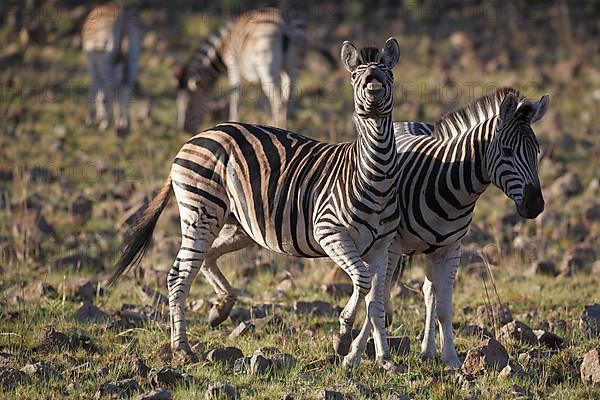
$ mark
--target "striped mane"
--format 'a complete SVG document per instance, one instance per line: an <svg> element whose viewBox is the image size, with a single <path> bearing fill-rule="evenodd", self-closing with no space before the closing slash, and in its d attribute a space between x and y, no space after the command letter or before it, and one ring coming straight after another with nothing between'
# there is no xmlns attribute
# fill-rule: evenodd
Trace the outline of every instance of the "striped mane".
<svg viewBox="0 0 600 400"><path fill-rule="evenodd" d="M480 123L498 114L503 99L510 93L516 95L519 100L519 107L523 106L525 98L516 89L507 87L497 89L494 93L487 94L470 102L465 106L445 114L439 119L435 123L432 136L441 139L446 139L461 135Z"/></svg>

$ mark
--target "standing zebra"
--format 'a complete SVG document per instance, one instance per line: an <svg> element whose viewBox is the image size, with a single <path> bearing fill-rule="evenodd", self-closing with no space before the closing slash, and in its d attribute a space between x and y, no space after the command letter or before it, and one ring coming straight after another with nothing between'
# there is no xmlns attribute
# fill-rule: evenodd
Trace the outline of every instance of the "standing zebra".
<svg viewBox="0 0 600 400"><path fill-rule="evenodd" d="M392 121L393 98L392 94L393 78L392 69L399 60L399 44L391 37L381 51L373 47L359 49L344 41L341 52L342 62L351 74L355 109L353 117L358 136L356 142L337 144L323 143L277 128L239 123L222 124L196 135L183 146L174 161L169 178L126 240L124 251L109 282L113 282L129 267L139 261L150 241L155 224L167 203L172 187L178 202L182 234L182 245L167 280L171 321L171 346L191 361L198 360L187 343L183 302L197 273L200 269L218 293L231 294L231 287L219 271L215 261L219 251L245 247L249 242L237 241L237 222L255 242L273 251L300 257L329 257L352 278L354 289L351 299L340 315L340 333L335 343L338 352L347 354L351 339L351 331L359 303L366 295L367 317L374 325L377 358L385 368L394 368L385 335L384 316L384 294L388 247L398 226L399 213L396 194L396 152ZM229 313L234 301L223 297L209 315L212 324L220 323Z"/></svg>
<svg viewBox="0 0 600 400"><path fill-rule="evenodd" d="M297 79L308 47L316 50L323 54L332 66L336 62L329 53L313 45L309 46L305 34L305 22L299 18L291 19L279 10L274 8L266 8L245 13L233 22L228 24L216 33L206 37L198 49L177 73L178 86L177 107L178 127L194 134L207 110L207 97L221 75L227 74L231 87L229 120L238 121L238 111L240 99L242 78L247 81L260 84L263 92L269 101L272 114L272 124L282 128L286 127L289 100L294 99Z"/></svg>
<svg viewBox="0 0 600 400"><path fill-rule="evenodd" d="M437 319L441 338L441 358L448 365L459 368L462 364L455 350L452 328L452 289L461 254L461 239L467 232L472 220L473 211L477 201L491 183L504 192L515 204L520 216L531 219L536 218L545 208L538 175L538 161L539 145L531 125L543 117L549 105L549 96L545 95L538 102L529 102L513 88L502 88L493 93L474 100L466 106L445 115L432 126L421 123L398 123L394 124L399 167L398 188L401 222L390 250L388 275L386 285L386 314L392 316L389 300L393 271L402 255L426 254L426 278L423 286L426 308L425 332L421 347L422 358L433 358L435 354L435 324ZM369 321L365 321L363 328L353 344L352 353L360 357L370 331Z"/></svg>
<svg viewBox="0 0 600 400"><path fill-rule="evenodd" d="M442 359L446 364L456 367L461 365L454 348L452 332L452 285L460 259L460 242L470 225L477 200L492 182L515 202L519 214L526 218L536 218L545 208L537 172L537 156L539 146L530 125L540 120L548 109L549 97L545 96L535 103L528 102L514 89L505 88L475 100L463 108L445 115L434 125L418 122L394 123L399 170L397 190L401 215L400 225L390 249L389 268L386 280L386 314L391 318L393 311L388 303L393 271L401 255L425 254L428 262L424 287L427 314L425 335L422 344L422 357L431 359L435 353L435 321L438 320L442 339ZM231 228L231 242L220 246L216 243L211 263L215 266L218 257L253 243L240 226ZM365 324L347 357L360 359L371 327ZM216 269L213 287L226 289L216 289L223 297L232 299L229 310L235 300L234 292L220 272ZM221 313L220 323L228 314Z"/></svg>
<svg viewBox="0 0 600 400"><path fill-rule="evenodd" d="M111 3L94 7L84 21L82 31L82 46L86 56L91 81L89 101L88 124L97 119L100 129L105 129L109 127L113 119L113 103L117 100L119 105L116 124L117 134L122 135L128 133L130 128L129 107L137 77L137 65L141 51L141 45L142 31L136 9Z"/></svg>

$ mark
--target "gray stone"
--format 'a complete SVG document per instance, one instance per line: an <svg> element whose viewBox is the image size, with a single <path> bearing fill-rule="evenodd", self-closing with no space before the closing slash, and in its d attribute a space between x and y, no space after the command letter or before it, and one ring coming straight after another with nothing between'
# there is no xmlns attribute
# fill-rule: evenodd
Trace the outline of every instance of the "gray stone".
<svg viewBox="0 0 600 400"><path fill-rule="evenodd" d="M322 390L320 393L319 398L320 398L324 400L343 400L344 397L342 393L337 391L329 390Z"/></svg>
<svg viewBox="0 0 600 400"><path fill-rule="evenodd" d="M164 367L162 368L155 368L151 369L148 373L148 381L152 388L163 388L161 387L175 388L179 384L184 383L186 379L182 374L175 370L169 367Z"/></svg>
<svg viewBox="0 0 600 400"><path fill-rule="evenodd" d="M23 299L27 301L38 301L44 298L48 298L53 299L58 297L58 293L56 289L51 285L47 283L43 282L37 282L27 285L23 290Z"/></svg>
<svg viewBox="0 0 600 400"><path fill-rule="evenodd" d="M544 330L535 330L532 332L536 335L538 342L550 348L555 349L561 349L564 344L564 339L557 335L551 332Z"/></svg>
<svg viewBox="0 0 600 400"><path fill-rule="evenodd" d="M39 378L48 378L57 380L63 378L60 372L48 364L44 362L38 362L31 364L27 364L20 370L23 372L31 376L35 376Z"/></svg>
<svg viewBox="0 0 600 400"><path fill-rule="evenodd" d="M577 174L573 172L569 171L554 181L547 191L549 198L554 199L568 199L581 193L583 190L581 183Z"/></svg>
<svg viewBox="0 0 600 400"><path fill-rule="evenodd" d="M241 350L235 347L221 347L211 350L207 355L207 360L211 362L219 362L224 363L233 368L234 364L236 360L243 357L243 354Z"/></svg>
<svg viewBox="0 0 600 400"><path fill-rule="evenodd" d="M126 398L130 397L135 393L141 391L140 385L133 379L125 379L118 381L112 382L108 382L100 385L96 392L95 397L98 399L106 397L115 397Z"/></svg>
<svg viewBox="0 0 600 400"><path fill-rule="evenodd" d="M582 381L586 383L591 383L596 385L600 384L600 358L598 349L592 349L584 355L583 360L581 364L580 371Z"/></svg>
<svg viewBox="0 0 600 400"><path fill-rule="evenodd" d="M600 304L595 304L591 305L586 305L582 314L579 325L583 333L587 335L592 337L596 337L600 335Z"/></svg>
<svg viewBox="0 0 600 400"><path fill-rule="evenodd" d="M328 316L335 315L335 311L331 304L327 302L321 301L314 301L310 302L300 301L296 301L294 304L294 310L297 315L307 315L324 316Z"/></svg>
<svg viewBox="0 0 600 400"><path fill-rule="evenodd" d="M143 378L147 378L150 371L150 368L147 366L142 358L137 356L132 360L131 367L132 371L135 375L140 377Z"/></svg>
<svg viewBox="0 0 600 400"><path fill-rule="evenodd" d="M526 352L519 354L518 359L519 363L526 366L528 370L543 368L549 359L553 357L557 353L554 351L544 351L536 349L533 349Z"/></svg>
<svg viewBox="0 0 600 400"><path fill-rule="evenodd" d="M530 270L530 275L538 275L557 276L558 274L556 264L551 261L544 260L546 261L536 261L532 263Z"/></svg>
<svg viewBox="0 0 600 400"><path fill-rule="evenodd" d="M135 400L171 400L172 396L171 392L165 389L159 388L158 388L148 392L144 393L139 395L140 396L135 397Z"/></svg>
<svg viewBox="0 0 600 400"><path fill-rule="evenodd" d="M495 303L490 305L482 305L477 308L477 324L482 327L490 328L494 327L494 323L497 326L502 326L513 320L512 314L510 310L506 304Z"/></svg>
<svg viewBox="0 0 600 400"><path fill-rule="evenodd" d="M251 357L243 357L238 359L234 361L233 371L236 373L245 373L249 370Z"/></svg>
<svg viewBox="0 0 600 400"><path fill-rule="evenodd" d="M396 354L402 356L408 355L410 352L410 340L408 336L391 336L387 338L387 339L391 354ZM375 358L375 349L374 342L373 338L369 338L365 352L368 358L373 359Z"/></svg>
<svg viewBox="0 0 600 400"><path fill-rule="evenodd" d="M73 317L76 321L81 322L103 322L109 320L110 318L106 313L94 305L88 302L83 302L79 309L77 309Z"/></svg>
<svg viewBox="0 0 600 400"><path fill-rule="evenodd" d="M351 295L353 291L353 285L350 283L329 283L321 286L322 291L335 298L347 297Z"/></svg>
<svg viewBox="0 0 600 400"><path fill-rule="evenodd" d="M511 360L510 359L508 363L500 372L499 377L504 379L518 377L516 378L522 379L527 377L526 373L522 366L518 363Z"/></svg>
<svg viewBox="0 0 600 400"><path fill-rule="evenodd" d="M10 390L20 385L26 385L31 383L31 379L27 374L14 368L10 367L0 367L0 388L6 390Z"/></svg>
<svg viewBox="0 0 600 400"><path fill-rule="evenodd" d="M233 339L241 337L246 335L255 331L255 325L250 322L246 321L241 323L228 335L229 339Z"/></svg>
<svg viewBox="0 0 600 400"><path fill-rule="evenodd" d="M229 384L222 383L218 383L210 385L205 393L205 400L220 399L229 399L227 400L235 399L239 399L240 395L237 389Z"/></svg>
<svg viewBox="0 0 600 400"><path fill-rule="evenodd" d="M469 350L462 367L463 372L470 375L473 375L482 371L487 368L492 368L500 371L508 365L509 356L505 348L496 340L492 338L488 338L480 343L480 345L474 348Z"/></svg>
<svg viewBox="0 0 600 400"><path fill-rule="evenodd" d="M269 372L271 365L271 360L267 359L267 358L260 354L254 354L250 360L250 373L252 374L263 375Z"/></svg>
<svg viewBox="0 0 600 400"><path fill-rule="evenodd" d="M295 357L290 354L284 353L278 353L271 356L271 360L273 371L279 371L294 368L297 362Z"/></svg>
<svg viewBox="0 0 600 400"><path fill-rule="evenodd" d="M512 321L505 325L499 330L497 339L500 341L505 341L514 340L523 343L534 345L537 343L537 337L534 333L529 326L520 321Z"/></svg>
<svg viewBox="0 0 600 400"><path fill-rule="evenodd" d="M591 247L581 246L577 246L568 250L563 257L560 268L560 274L563 276L570 276L577 272L588 272L591 270L591 266L596 259L596 251Z"/></svg>
<svg viewBox="0 0 600 400"><path fill-rule="evenodd" d="M238 323L250 320L251 319L251 315L250 310L246 308L236 307L231 310L230 314L230 318L234 323Z"/></svg>
<svg viewBox="0 0 600 400"><path fill-rule="evenodd" d="M388 395L387 400L411 400L409 396L402 394L392 393Z"/></svg>

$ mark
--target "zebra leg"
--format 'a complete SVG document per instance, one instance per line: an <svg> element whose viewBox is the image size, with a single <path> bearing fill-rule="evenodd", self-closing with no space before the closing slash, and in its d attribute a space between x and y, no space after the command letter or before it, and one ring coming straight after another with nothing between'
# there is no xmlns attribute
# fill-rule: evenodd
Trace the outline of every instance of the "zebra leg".
<svg viewBox="0 0 600 400"><path fill-rule="evenodd" d="M272 115L271 124L277 127L285 128L285 122L287 118L285 114L280 87L276 82L276 78L269 76L272 71L268 73L263 73L264 77L261 75L261 83L262 89L269 101Z"/></svg>
<svg viewBox="0 0 600 400"><path fill-rule="evenodd" d="M456 368L460 368L462 364L457 355L453 339L452 320L453 315L452 296L453 285L460 260L461 253L460 244L441 253L435 260L433 264L433 284L436 292L435 301L435 306L440 333L441 341L441 359L447 365Z"/></svg>
<svg viewBox="0 0 600 400"><path fill-rule="evenodd" d="M237 67L234 66L234 63L228 63L230 66L228 70L228 75L230 83L232 87L230 96L230 100L229 119L232 121L239 121L239 108L241 85L241 77Z"/></svg>
<svg viewBox="0 0 600 400"><path fill-rule="evenodd" d="M340 326L339 333L334 336L333 341L333 345L336 352L341 355L348 354L352 340L352 329L358 310L358 304L364 298L371 288L371 273L361 258L352 240L340 233L333 233L328 229L319 230L317 227L315 236L327 255L341 268L349 275L353 283L353 292L347 304L339 316Z"/></svg>
<svg viewBox="0 0 600 400"><path fill-rule="evenodd" d="M432 276L432 272L431 268L428 264L426 267L426 277L422 289L423 291L426 309L425 326L424 334L421 345L421 357L425 359L432 359L435 355L435 331L436 309L434 308L435 296L435 292L433 284L430 279Z"/></svg>
<svg viewBox="0 0 600 400"><path fill-rule="evenodd" d="M280 75L281 97L281 114L280 118L281 128L287 128L287 121L291 104L293 100L291 96L295 95L295 91L293 86L296 82L292 83L292 78L287 71L282 71Z"/></svg>
<svg viewBox="0 0 600 400"><path fill-rule="evenodd" d="M388 264L385 280L385 290L384 292L385 296L384 300L385 308L385 323L386 327L390 326L393 320L393 310L391 306L390 299L391 290L394 279L394 274L402 257L402 249L400 237L396 236L389 249Z"/></svg>
<svg viewBox="0 0 600 400"><path fill-rule="evenodd" d="M186 298L208 250L220 229L220 222L216 212L212 214L204 207L197 208L203 212L198 211L192 212L187 208L180 206L180 216L182 223L182 243L175 262L168 276L167 283L169 294L169 303L171 323L171 347L174 352L181 352L185 360L191 362L197 362L198 358L191 349L187 339L184 306Z"/></svg>
<svg viewBox="0 0 600 400"><path fill-rule="evenodd" d="M96 116L99 121L99 128L103 130L107 129L111 124L113 116L113 109L116 72L112 52L98 52L95 53L98 76L99 88L98 95L96 99Z"/></svg>
<svg viewBox="0 0 600 400"><path fill-rule="evenodd" d="M86 114L85 121L85 125L89 127L93 126L96 120L96 104L99 93L99 78L96 63L95 52L91 52L86 52L88 71L90 75L90 85L88 89L87 97L88 105L88 110Z"/></svg>
<svg viewBox="0 0 600 400"><path fill-rule="evenodd" d="M126 135L130 132L129 104L132 99L134 84L133 82L128 82L125 80L127 75L127 71L121 71L121 79L118 80L124 83L117 88L116 87L118 100L118 112L116 120L116 127L117 135L121 137ZM120 69L126 69L125 64L121 63Z"/></svg>
<svg viewBox="0 0 600 400"><path fill-rule="evenodd" d="M216 264L217 259L223 255L242 249L253 243L253 241L238 225L225 225L209 251L201 268L202 272L217 294L218 298L217 303L212 306L208 316L211 327L215 327L227 319L234 304L237 299L237 294L235 290L229 283Z"/></svg>

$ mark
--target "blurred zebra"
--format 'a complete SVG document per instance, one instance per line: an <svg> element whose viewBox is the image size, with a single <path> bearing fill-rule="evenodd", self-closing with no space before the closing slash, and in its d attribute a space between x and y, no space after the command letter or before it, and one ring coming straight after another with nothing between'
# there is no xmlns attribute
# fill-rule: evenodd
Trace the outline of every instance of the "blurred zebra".
<svg viewBox="0 0 600 400"><path fill-rule="evenodd" d="M270 104L272 115L271 123L275 126L286 128L288 110L293 111L289 101L297 98L296 87L298 75L304 64L305 53L307 49L318 50L334 67L337 63L327 51L307 42L305 22L299 18L290 19L280 10L271 7L247 12L215 33L208 36L176 74L178 82L177 111L178 127L191 133L195 132L207 111L208 96L215 86L219 78L226 73L231 85L229 121L237 121L242 79L254 83L259 83Z"/></svg>
<svg viewBox="0 0 600 400"><path fill-rule="evenodd" d="M137 77L137 65L141 52L141 42L143 34L136 8L110 3L94 7L85 19L82 30L82 46L87 59L88 69L91 79L91 84L88 97L89 109L86 121L89 125L96 121L103 130L109 127L113 120L113 104L118 101L118 112L116 122L116 128L119 135L127 134L130 128L129 105L133 95Z"/></svg>
<svg viewBox="0 0 600 400"><path fill-rule="evenodd" d="M171 320L171 346L191 361L198 360L187 343L183 302L199 269L221 296L209 315L210 324L217 325L227 317L235 300L235 294L215 263L219 251L243 248L253 240L268 249L285 254L304 257L329 257L351 277L354 287L351 299L340 315L340 332L334 344L340 354L348 353L351 340L351 331L360 301L366 296L368 318L374 325L377 358L385 368L394 368L386 339L384 321L384 293L387 264L387 249L397 228L399 216L395 191L397 162L391 114L393 107L393 68L399 60L399 46L395 39L390 38L382 50L370 47L359 50L347 41L342 45L341 58L351 75L355 107L353 119L358 135L356 142L337 144L323 143L277 128L239 123L222 124L196 135L183 146L175 159L168 180L125 242L125 249L109 282L113 282L129 267L139 261L149 243L157 220L167 203L173 187L179 208L183 243L167 279ZM240 242L236 221L250 237ZM359 358L347 358L344 363L358 362Z"/></svg>

